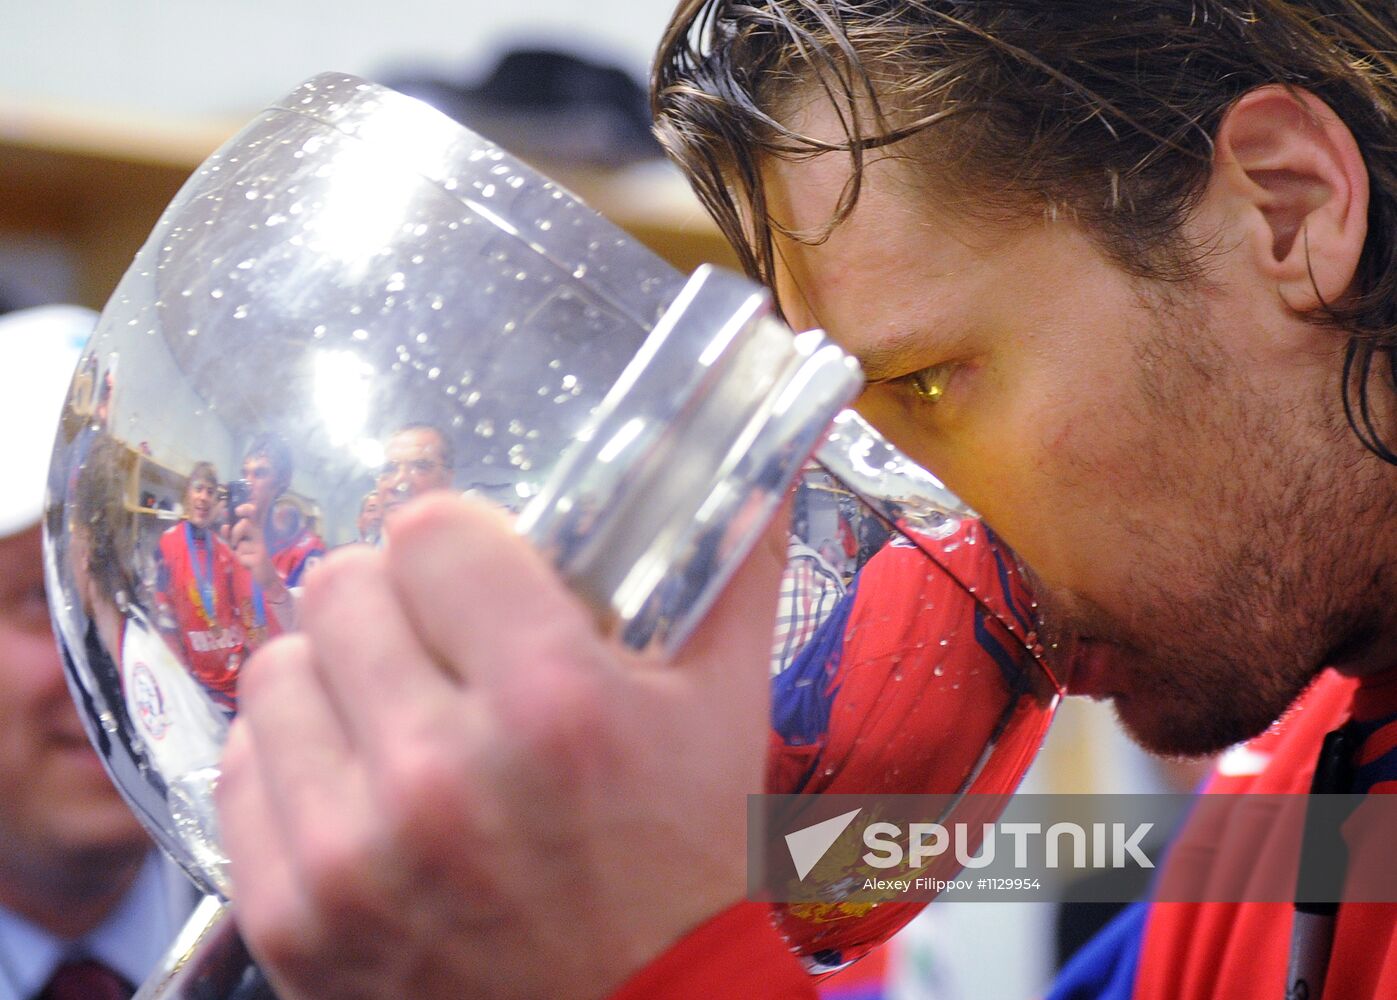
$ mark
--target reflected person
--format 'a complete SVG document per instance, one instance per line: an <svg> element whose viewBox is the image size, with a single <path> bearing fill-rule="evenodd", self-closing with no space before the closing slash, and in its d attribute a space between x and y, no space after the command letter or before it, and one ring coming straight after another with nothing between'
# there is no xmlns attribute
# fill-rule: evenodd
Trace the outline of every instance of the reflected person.
<svg viewBox="0 0 1397 1000"><path fill-rule="evenodd" d="M323 559L326 549L325 541L308 525L297 523L284 533L278 529L275 519L276 503L290 487L294 468L290 451L284 439L274 433L262 433L254 438L245 451L241 472L250 489L250 501L230 513L233 523L229 539L234 549L252 566L261 557L256 554L259 548L265 548L277 575L286 588L295 588L301 584L306 573ZM258 575L258 586L267 587L268 582Z"/></svg>
<svg viewBox="0 0 1397 1000"><path fill-rule="evenodd" d="M454 449L450 438L436 426L423 422L405 424L390 437L384 449L385 459L377 477L376 490L384 528L389 525L398 510L411 500L431 492L450 489L454 479Z"/></svg>
<svg viewBox="0 0 1397 1000"><path fill-rule="evenodd" d="M153 765L167 789L178 787L189 774L217 765L236 703L237 662L226 657L229 649L208 650L213 656L183 661L184 636L171 642L133 599L133 514L126 508L122 471L125 446L111 436L99 435L92 443L71 494L69 561L75 588L90 626L88 641L92 662L114 664L129 722L137 737L136 749ZM235 622L227 628L237 638L231 651L241 656L242 628ZM176 552L173 573L186 572ZM212 594L195 595L191 601L215 600ZM211 686L226 681L226 692ZM197 603L190 613L203 614ZM166 573L165 580L179 579Z"/></svg>
<svg viewBox="0 0 1397 1000"><path fill-rule="evenodd" d="M160 628L195 678L207 688L213 700L230 713L236 708L236 686L239 667L249 648L249 637L256 634L256 613L252 575L213 528L218 505L219 483L215 467L207 461L196 462L188 477L183 500L184 520L164 532L159 540L157 582L155 598Z"/></svg>

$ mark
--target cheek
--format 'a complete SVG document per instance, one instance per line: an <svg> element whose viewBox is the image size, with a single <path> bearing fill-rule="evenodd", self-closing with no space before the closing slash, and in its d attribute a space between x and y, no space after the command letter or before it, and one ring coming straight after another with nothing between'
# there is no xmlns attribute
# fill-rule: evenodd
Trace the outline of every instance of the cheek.
<svg viewBox="0 0 1397 1000"><path fill-rule="evenodd" d="M1008 379L985 371L966 404L939 409L907 401L903 393L875 386L860 402L860 411L902 449L937 476L980 515L1047 582L1075 587L1094 565L1099 566L1111 554L1102 502L1121 479L1120 456L1134 450L1109 438L1119 423L1119 406L1100 392L1045 374L1011 384Z"/></svg>
<svg viewBox="0 0 1397 1000"><path fill-rule="evenodd" d="M40 720L51 715L53 705L69 697L50 637L38 636L31 630L0 625L0 765L8 776L17 762L32 755Z"/></svg>

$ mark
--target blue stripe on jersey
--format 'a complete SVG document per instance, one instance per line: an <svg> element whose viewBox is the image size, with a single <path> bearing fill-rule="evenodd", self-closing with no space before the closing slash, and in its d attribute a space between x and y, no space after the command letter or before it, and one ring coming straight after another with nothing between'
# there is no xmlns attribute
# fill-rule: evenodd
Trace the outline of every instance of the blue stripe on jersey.
<svg viewBox="0 0 1397 1000"><path fill-rule="evenodd" d="M772 678L772 726L787 745L808 745L822 739L828 732L831 707L838 688L829 684L838 672L842 657L845 631L856 596L859 580L857 576L845 594L786 670Z"/></svg>
<svg viewBox="0 0 1397 1000"><path fill-rule="evenodd" d="M325 549L317 547L308 552L301 558L283 583L288 589L298 586L305 569L311 559L325 559Z"/></svg>
<svg viewBox="0 0 1397 1000"><path fill-rule="evenodd" d="M993 622L1003 628L1002 622L977 601L974 606L974 632L977 642L984 651L998 665L1007 688L1013 695L1017 695L1027 688L1028 682L1023 670L1019 666L1014 655L996 638L989 628L989 623Z"/></svg>
<svg viewBox="0 0 1397 1000"><path fill-rule="evenodd" d="M1143 946L1148 904L1142 901L1130 905L1120 913L1072 957L1060 972L1045 1000L1128 1000L1132 996Z"/></svg>
<svg viewBox="0 0 1397 1000"><path fill-rule="evenodd" d="M1032 608L1022 609L1015 603L1013 590L1010 579L1010 569L1006 561L1003 548L997 537L986 525L984 528L987 541L990 545L995 559L998 576L1005 604L1025 634L1034 629Z"/></svg>
<svg viewBox="0 0 1397 1000"><path fill-rule="evenodd" d="M1353 780L1349 790L1356 794L1366 794L1376 784L1387 781L1397 781L1397 746L1379 758L1355 769ZM1391 716L1369 722L1352 721L1348 725L1357 736L1360 755L1364 743L1387 726L1397 723L1397 716Z"/></svg>

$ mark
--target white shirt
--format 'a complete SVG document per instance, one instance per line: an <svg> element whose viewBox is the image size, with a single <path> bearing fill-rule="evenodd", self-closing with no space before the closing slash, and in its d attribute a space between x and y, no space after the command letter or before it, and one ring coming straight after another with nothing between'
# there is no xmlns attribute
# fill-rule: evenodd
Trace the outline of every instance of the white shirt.
<svg viewBox="0 0 1397 1000"><path fill-rule="evenodd" d="M129 891L113 913L101 925L77 942L64 942L0 906L0 1000L28 1000L44 988L58 966L70 958L96 958L139 987L156 965L194 906L196 894L185 875L153 850Z"/></svg>
<svg viewBox="0 0 1397 1000"><path fill-rule="evenodd" d="M216 704L145 618L133 611L127 615L122 643L121 670L127 710L148 755L167 785L175 785L187 773L218 765L230 719Z"/></svg>

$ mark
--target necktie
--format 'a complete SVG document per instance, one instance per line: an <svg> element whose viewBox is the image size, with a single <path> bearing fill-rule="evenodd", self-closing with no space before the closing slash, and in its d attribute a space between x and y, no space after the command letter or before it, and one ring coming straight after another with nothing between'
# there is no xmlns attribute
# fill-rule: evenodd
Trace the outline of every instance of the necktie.
<svg viewBox="0 0 1397 1000"><path fill-rule="evenodd" d="M103 963L92 959L85 959L66 962L58 967L49 982L35 1000L129 1000L134 992L133 986L121 976Z"/></svg>

